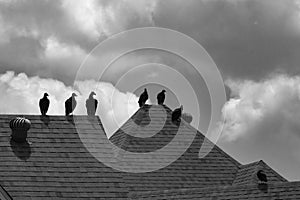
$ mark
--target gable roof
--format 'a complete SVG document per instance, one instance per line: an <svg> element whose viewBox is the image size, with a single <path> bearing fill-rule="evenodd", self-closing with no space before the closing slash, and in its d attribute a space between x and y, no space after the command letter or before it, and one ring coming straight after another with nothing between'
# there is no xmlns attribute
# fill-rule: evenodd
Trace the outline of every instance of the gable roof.
<svg viewBox="0 0 300 200"><path fill-rule="evenodd" d="M115 170L107 167L92 156L83 145L72 122L72 118L61 116L52 116L45 118L38 116L28 115L24 116L31 121L31 128L28 133L29 144L25 145L19 145L10 141L11 131L9 127L9 121L15 117L14 115L0 115L0 154L1 158L0 167L0 184L13 198L22 200L27 199L88 199L93 198L116 199L122 199L126 197L128 192L123 185L122 174ZM98 117L93 118L85 116L74 116L90 134L94 134L94 127L90 129L87 124L91 121L96 124L101 123ZM104 130L98 129L98 134L104 134Z"/></svg>
<svg viewBox="0 0 300 200"><path fill-rule="evenodd" d="M228 185L232 183L241 164L235 160L215 145L209 141L204 142L205 136L198 131L189 124L182 120L181 122L182 130L187 135L197 132L194 140L184 153L177 160L166 167L153 172L149 172L142 174L134 174L136 173L125 174L124 179L126 185L128 185L131 192L138 191L161 190L171 188L186 188L205 187L219 185ZM145 105L136 112L109 140L113 143L126 151L143 153L153 151L160 149L170 142L176 136L179 127L171 121L171 115L172 111L167 106L153 105ZM211 147L211 151L203 158L199 158L199 151L202 144L206 149ZM174 148L167 153L173 154ZM177 148L182 148L179 142ZM126 156L126 153L118 156ZM180 141L183 143L187 143L187 141ZM135 122L139 126L134 126ZM163 124L161 125L162 120Z"/></svg>
<svg viewBox="0 0 300 200"><path fill-rule="evenodd" d="M0 115L0 154L1 158L0 167L0 184L3 188L0 193L9 199L9 195L14 199L96 199L126 199L135 194L156 194L163 190L165 192L176 190L181 191L193 191L197 188L206 192L208 187L225 193L224 186L244 191L243 185L248 186L252 184L250 177L257 166L262 166L274 182L286 180L279 175L262 161L246 165L242 165L208 140L198 131L189 124L182 120L179 126L171 121L171 110L165 106L153 106L145 105L134 114L131 119L122 126L110 139L114 143L126 151L115 152L120 161L127 156L126 152L146 153L162 149L166 144L171 143L180 131L184 135L172 150L166 152L169 156L189 142L191 135L196 134L190 145L176 161L158 170L145 173L127 173L115 170L105 165L93 157L83 144L78 131L83 131L91 140L84 141L92 145L93 138L98 138L98 134L106 135L99 117L77 116L72 117L58 116L51 116L47 117L30 115L23 116L31 121L31 128L28 134L29 143L17 144L10 140L11 131L8 123L17 115ZM204 158L199 158L199 147L210 150ZM132 156L129 161L137 161ZM129 163L129 167L136 167ZM234 194L239 195L236 191Z"/></svg>
<svg viewBox="0 0 300 200"><path fill-rule="evenodd" d="M234 185L238 185L253 184L253 182L254 184L253 177L261 168L266 174L268 179L268 183L281 182L287 182L287 180L280 175L274 170L267 165L266 163L261 160L259 161L248 164L240 166L235 179L233 182Z"/></svg>

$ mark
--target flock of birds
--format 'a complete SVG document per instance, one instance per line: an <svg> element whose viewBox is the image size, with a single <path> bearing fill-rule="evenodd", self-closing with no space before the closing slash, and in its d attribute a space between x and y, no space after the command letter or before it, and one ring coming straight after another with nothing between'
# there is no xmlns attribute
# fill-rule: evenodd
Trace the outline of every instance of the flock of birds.
<svg viewBox="0 0 300 200"><path fill-rule="evenodd" d="M91 92L88 99L86 101L86 106L87 114L90 116L94 116L96 112L98 104L98 100L93 97L97 94L95 92ZM78 96L74 93L72 93L71 97L66 100L65 103L65 115L68 116L72 114L77 104L75 97ZM50 102L48 98L49 95L45 92L43 98L40 99L39 103L40 111L43 116L45 116L49 108ZM143 92L140 96L138 101L139 107L140 107L144 106L149 97L148 94L146 87ZM183 109L183 105L179 108L175 109L172 113L172 121L180 121ZM162 90L161 92L157 94L157 101L158 105L163 105L165 100L165 95L166 91Z"/></svg>

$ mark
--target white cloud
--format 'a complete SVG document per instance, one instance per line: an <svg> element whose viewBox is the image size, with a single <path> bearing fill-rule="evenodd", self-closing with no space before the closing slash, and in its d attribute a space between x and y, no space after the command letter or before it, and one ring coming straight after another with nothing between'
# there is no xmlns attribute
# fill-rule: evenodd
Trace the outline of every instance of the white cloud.
<svg viewBox="0 0 300 200"><path fill-rule="evenodd" d="M227 85L231 88L233 96L225 105L223 109L225 124L222 135L227 140L232 141L243 138L255 137L256 134L265 135L273 134L273 136L287 134L296 134L300 136L300 120L300 76L290 77L282 75L279 75L260 82L248 81L240 81L228 80Z"/></svg>
<svg viewBox="0 0 300 200"><path fill-rule="evenodd" d="M44 53L47 59L60 59L69 58L73 57L78 58L78 55L82 60L86 54L82 49L79 48L79 47L61 43L54 37L49 37L44 43L45 49Z"/></svg>
<svg viewBox="0 0 300 200"><path fill-rule="evenodd" d="M1 95L0 102L0 113L5 114L9 113L20 114L39 114L38 102L45 91L49 94L50 104L48 115L64 115L64 101L75 91L78 95L77 101L78 103L74 113L77 114L86 114L85 101L91 91L95 91L97 95L96 97L99 101L99 106L97 112L105 126L108 137L138 109L137 98L134 94L128 93L123 93L118 90L110 83L91 81L85 81L77 82L78 93L70 87L65 86L62 82L51 79L44 79L37 77L28 77L26 74L22 73L16 75L11 71L0 75L0 91Z"/></svg>
<svg viewBox="0 0 300 200"><path fill-rule="evenodd" d="M88 36L94 39L96 39L100 37L102 33L102 29L103 19L103 11L102 7L98 6L96 1L94 0L76 1L68 0L64 0L62 4L62 6L65 10L68 16L70 21L74 21L78 26L78 28Z"/></svg>

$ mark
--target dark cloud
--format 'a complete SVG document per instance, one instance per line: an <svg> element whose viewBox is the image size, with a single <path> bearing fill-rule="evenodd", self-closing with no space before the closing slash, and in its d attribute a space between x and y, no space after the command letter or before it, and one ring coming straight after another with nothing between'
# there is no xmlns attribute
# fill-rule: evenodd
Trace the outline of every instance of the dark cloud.
<svg viewBox="0 0 300 200"><path fill-rule="evenodd" d="M210 54L226 77L245 78L249 78L257 80L275 71L285 72L291 74L300 74L299 62L300 46L300 39L299 6L296 1L274 0L268 0L262 1L258 0L244 1L233 0L227 1L207 1L191 0L186 3L179 3L183 1L165 0L167 1L160 1L155 14L155 21L156 25L175 29L189 35L201 43Z"/></svg>
<svg viewBox="0 0 300 200"><path fill-rule="evenodd" d="M58 79L68 84L72 84L78 68L84 58L93 48L107 37L115 33L131 28L142 26L150 26L152 23L152 17L151 12L154 7L155 1L108 1L110 2L92 0L86 1L75 1L70 0L50 1L4 1L0 2L0 49L1 53L0 58L0 74L8 70L13 70L17 72L25 72L29 75L38 75L42 77L46 77Z"/></svg>
<svg viewBox="0 0 300 200"><path fill-rule="evenodd" d="M45 41L52 36L61 44L78 47L84 52L88 53L94 46L111 34L132 28L154 25L174 29L189 35L202 44L213 58L225 77L246 78L258 80L274 72L283 72L294 75L299 74L300 70L299 64L300 60L300 38L299 5L297 1L275 0L249 0L241 1L237 0L219 1L195 0L183 1L179 0L143 1L132 0L122 1L79 1L75 3L67 0L57 1L21 1L5 2L0 3L0 22L2 26L0 47L2 53L1 62L2 72L8 68L25 71L29 74L39 71L40 75L55 74L55 69L47 68L53 65L49 59L47 64L39 58L45 51ZM22 61L15 61L11 55L19 56ZM68 69L69 62L59 67ZM43 70L36 70L39 66Z"/></svg>

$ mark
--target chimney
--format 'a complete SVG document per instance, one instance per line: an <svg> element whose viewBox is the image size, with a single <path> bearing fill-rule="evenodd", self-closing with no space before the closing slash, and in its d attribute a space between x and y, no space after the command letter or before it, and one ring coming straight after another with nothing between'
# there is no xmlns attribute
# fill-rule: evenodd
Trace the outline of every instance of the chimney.
<svg viewBox="0 0 300 200"><path fill-rule="evenodd" d="M27 141L27 131L30 129L31 123L28 119L19 117L15 117L17 118L12 119L9 124L12 131L11 138L14 141L18 143L23 143Z"/></svg>

